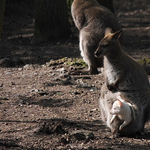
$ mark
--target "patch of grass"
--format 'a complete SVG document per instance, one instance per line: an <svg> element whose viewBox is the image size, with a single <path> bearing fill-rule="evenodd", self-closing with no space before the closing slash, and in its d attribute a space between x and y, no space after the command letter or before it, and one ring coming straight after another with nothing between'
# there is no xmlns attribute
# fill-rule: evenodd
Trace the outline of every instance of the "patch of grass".
<svg viewBox="0 0 150 150"><path fill-rule="evenodd" d="M139 62L141 65L146 65L150 64L150 59L145 57L145 58L140 59Z"/></svg>
<svg viewBox="0 0 150 150"><path fill-rule="evenodd" d="M84 59L79 58L75 58L71 59L73 58L69 58L65 61L65 65L69 66L80 67L87 67L87 64L82 60Z"/></svg>
<svg viewBox="0 0 150 150"><path fill-rule="evenodd" d="M51 66L54 65L54 66L59 64L63 64L67 66L80 67L85 67L83 68L87 67L87 65L82 58L71 58L66 57L56 60L51 60L49 64L47 65Z"/></svg>

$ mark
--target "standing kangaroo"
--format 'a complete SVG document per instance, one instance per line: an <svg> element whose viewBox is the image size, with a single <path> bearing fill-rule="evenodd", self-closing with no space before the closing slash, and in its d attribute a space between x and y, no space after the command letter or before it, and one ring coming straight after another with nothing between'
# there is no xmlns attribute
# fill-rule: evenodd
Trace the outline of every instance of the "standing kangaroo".
<svg viewBox="0 0 150 150"><path fill-rule="evenodd" d="M121 29L121 27L117 19L113 13L109 10L106 8L102 6L95 0L74 0L71 7L71 11L74 22L80 33L79 34L79 38L80 42L79 45L81 53L81 55L86 63L88 64L88 71L92 74L97 74L98 72L97 68L103 66L103 58L97 58L94 56L94 52L95 50L98 46L99 40L103 38L105 29L108 27L112 28L113 31L117 31L117 30Z"/></svg>
<svg viewBox="0 0 150 150"><path fill-rule="evenodd" d="M149 83L147 74L143 67L139 65L139 64L123 51L120 44L118 39L121 36L122 30L120 30L112 34L112 30L108 27L105 31L105 35L103 39L101 40L97 49L95 52L95 55L97 58L104 57L104 68L105 84L101 91L100 104L102 103L101 100L105 102L105 106L106 105L111 105L111 107L109 106L108 110L109 112L112 105L112 104L107 103L109 94L112 95L116 93L116 92L120 92L122 94L123 98L124 99L128 99L128 101L132 106L134 110L135 114L135 120L131 122L128 126L124 127L120 132L120 133L128 135L138 132L143 132L145 123L147 121L150 119L150 85ZM105 115L105 108L103 108L103 112ZM109 122L110 119L106 118L108 119L105 120ZM111 127L111 124L108 125Z"/></svg>

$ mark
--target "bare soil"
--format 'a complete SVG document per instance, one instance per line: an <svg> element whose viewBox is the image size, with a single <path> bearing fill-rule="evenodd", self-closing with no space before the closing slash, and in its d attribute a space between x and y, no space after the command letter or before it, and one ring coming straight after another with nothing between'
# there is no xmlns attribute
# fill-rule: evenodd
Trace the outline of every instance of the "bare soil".
<svg viewBox="0 0 150 150"><path fill-rule="evenodd" d="M144 135L128 137L119 137L115 139L110 138L110 131L101 121L98 103L101 87L103 83L103 77L101 73L97 75L74 75L68 76L67 73L69 66L61 61L64 57L71 58L80 58L80 53L78 47L78 37L74 37L67 40L35 45L31 45L30 42L33 35L33 16L34 2L26 0L20 1L7 1L2 39L0 42L0 149L3 150L46 150L50 149L85 150L135 150L150 150L150 123L146 123ZM114 0L115 13L123 27L125 36L123 49L137 61L143 57L150 58L150 4L149 0L135 0L129 1L119 0L121 1ZM58 61L54 60L61 59Z"/></svg>

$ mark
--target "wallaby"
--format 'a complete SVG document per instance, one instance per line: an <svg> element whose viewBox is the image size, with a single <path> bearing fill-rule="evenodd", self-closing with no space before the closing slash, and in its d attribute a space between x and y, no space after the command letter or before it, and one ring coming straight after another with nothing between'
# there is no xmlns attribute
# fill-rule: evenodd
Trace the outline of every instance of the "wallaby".
<svg viewBox="0 0 150 150"><path fill-rule="evenodd" d="M110 114L114 115L113 116L111 119L110 123L112 123L114 121L115 117L119 116L118 117L118 118L124 121L121 125L120 124L119 130L121 130L126 126L133 120L135 120L135 115L134 110L131 104L126 101L123 99L122 99L120 95L119 95L116 101L113 103L112 108L110 111Z"/></svg>
<svg viewBox="0 0 150 150"><path fill-rule="evenodd" d="M98 72L98 67L102 67L103 65L103 58L97 58L94 56L94 52L95 50L98 46L99 40L103 38L105 29L108 27L112 28L113 31L116 31L122 28L118 21L116 17L111 11L106 8L102 6L95 0L74 0L71 7L71 11L74 22L80 33L79 34L79 42L80 40L79 46L81 53L81 55L86 63L88 64L88 72L90 72L92 74L97 74Z"/></svg>
<svg viewBox="0 0 150 150"><path fill-rule="evenodd" d="M119 92L123 95L123 99L128 99L128 102L133 106L135 114L135 121L131 123L120 131L124 134L132 134L138 132L143 132L145 123L147 121L150 119L150 86L146 72L141 65L140 65L122 50L121 46L118 39L121 36L122 30L120 30L112 34L112 30L108 27L105 31L105 35L103 39L101 40L97 49L95 52L95 56L99 58L100 57L104 57L104 74L105 78L106 86L107 87L109 92L103 91L101 91L101 95L104 97L107 104L107 96L110 92L116 94L114 93ZM101 102L101 97L100 100Z"/></svg>

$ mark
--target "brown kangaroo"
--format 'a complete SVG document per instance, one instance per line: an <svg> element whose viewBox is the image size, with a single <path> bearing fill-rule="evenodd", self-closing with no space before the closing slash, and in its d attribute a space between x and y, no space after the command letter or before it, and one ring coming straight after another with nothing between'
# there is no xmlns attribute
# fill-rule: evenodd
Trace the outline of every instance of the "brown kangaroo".
<svg viewBox="0 0 150 150"><path fill-rule="evenodd" d="M94 52L95 50L98 46L99 40L103 38L105 29L108 27L112 28L113 31L116 31L122 28L114 14L109 10L106 8L102 6L95 0L74 0L72 4L71 11L74 22L80 33L79 34L79 38L80 42L79 45L81 53L81 55L86 63L88 64L88 71L92 74L97 74L98 72L97 68L103 66L103 58L97 58L94 56Z"/></svg>
<svg viewBox="0 0 150 150"><path fill-rule="evenodd" d="M120 92L123 97L123 99L127 99L128 101L131 105L134 110L135 116L135 120L130 123L121 130L120 133L128 135L133 134L137 132L143 132L145 123L147 121L150 119L150 85L148 79L147 73L146 72L141 65L140 65L133 59L122 50L119 40L118 40L122 32L122 30L120 30L114 33L113 34L111 28L107 28L105 32L105 37L101 40L97 49L95 52L95 56L99 58L104 56L104 69L105 83L102 88L101 93L100 102L101 108L104 102L105 104L105 108L107 104L108 106L109 104L108 110L109 112L112 105L114 101L113 99L112 101L112 95L116 94L116 92ZM104 107L102 110L105 115L105 109ZM109 122L108 117L106 120ZM113 102L109 103L107 103L111 101Z"/></svg>

